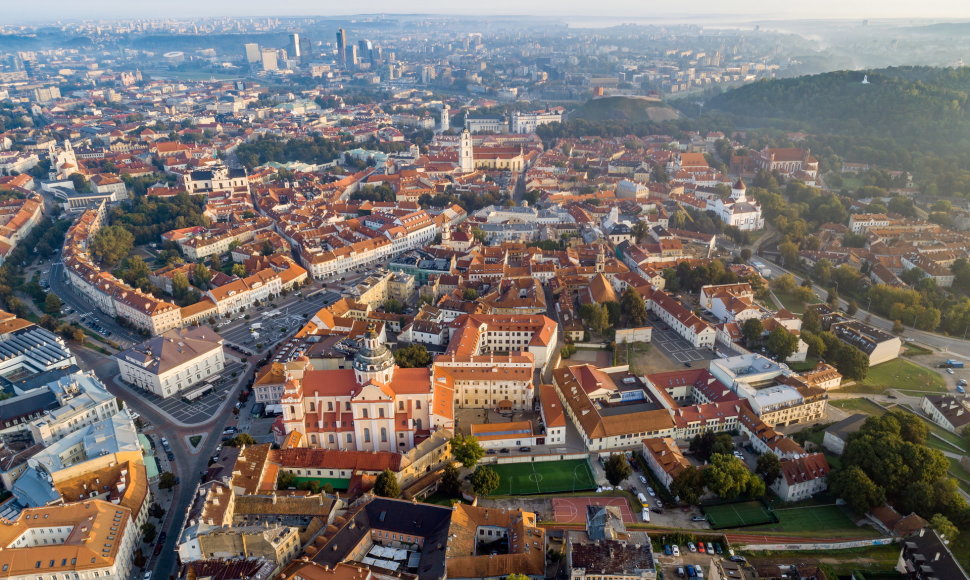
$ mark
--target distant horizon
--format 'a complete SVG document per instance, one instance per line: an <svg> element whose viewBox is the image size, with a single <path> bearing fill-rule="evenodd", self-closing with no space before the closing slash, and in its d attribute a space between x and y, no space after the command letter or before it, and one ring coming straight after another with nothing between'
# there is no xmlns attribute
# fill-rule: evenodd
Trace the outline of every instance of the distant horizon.
<svg viewBox="0 0 970 580"><path fill-rule="evenodd" d="M187 0L170 0L162 5L142 5L114 0L89 0L83 3L65 0L38 0L5 6L5 22L37 24L83 20L174 19L198 18L303 18L396 16L529 17L559 20L583 19L629 21L724 20L748 22L790 20L840 21L849 20L892 21L896 20L931 21L970 20L970 4L949 0L927 6L894 0L855 0L848 2L837 0L821 0L812 5L800 4L781 10L776 2L765 0L751 0L726 12L725 4L711 0L699 0L673 11L667 7L638 6L634 12L627 0L600 0L594 10L586 3L543 0L528 2L494 0L487 13L480 4L461 6L442 0L420 0L411 4L412 9L404 11L400 3L383 0L373 0L364 6L341 3L288 0L273 7L275 13L269 12L266 3L249 0L210 0L204 3Z"/></svg>

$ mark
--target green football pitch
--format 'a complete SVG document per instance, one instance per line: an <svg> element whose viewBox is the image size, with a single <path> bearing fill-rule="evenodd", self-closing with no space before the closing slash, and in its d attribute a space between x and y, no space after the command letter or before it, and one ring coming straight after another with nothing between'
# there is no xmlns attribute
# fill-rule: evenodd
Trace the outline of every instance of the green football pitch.
<svg viewBox="0 0 970 580"><path fill-rule="evenodd" d="M490 495L521 495L585 491L597 488L588 460L583 459L540 462L498 464L489 466L500 475L499 487Z"/></svg>

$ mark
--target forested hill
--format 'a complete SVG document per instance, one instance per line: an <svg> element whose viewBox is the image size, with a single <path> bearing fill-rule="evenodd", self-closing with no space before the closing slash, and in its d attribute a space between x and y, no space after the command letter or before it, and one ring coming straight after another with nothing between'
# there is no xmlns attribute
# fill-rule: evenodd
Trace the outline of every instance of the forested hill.
<svg viewBox="0 0 970 580"><path fill-rule="evenodd" d="M942 153L955 147L970 149L970 112L967 105L970 92L970 68L901 67L868 71L842 71L795 78L760 81L715 96L706 103L705 112L720 112L732 117L736 127L767 127L863 137L890 138L898 145ZM869 84L861 83L867 74Z"/></svg>

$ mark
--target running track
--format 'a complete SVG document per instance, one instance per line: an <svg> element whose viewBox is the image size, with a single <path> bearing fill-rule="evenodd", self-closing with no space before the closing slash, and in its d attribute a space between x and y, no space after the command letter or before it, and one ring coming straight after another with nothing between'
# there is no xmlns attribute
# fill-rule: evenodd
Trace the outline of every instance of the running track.
<svg viewBox="0 0 970 580"><path fill-rule="evenodd" d="M877 539L870 537L814 537L729 533L720 533L715 530L709 530L685 528L657 528L651 527L642 529L642 531L657 532L687 532L702 535L723 535L729 543L736 544L798 544L803 543L824 544ZM585 529L585 524L547 523L540 523L539 526L549 530L566 530Z"/></svg>

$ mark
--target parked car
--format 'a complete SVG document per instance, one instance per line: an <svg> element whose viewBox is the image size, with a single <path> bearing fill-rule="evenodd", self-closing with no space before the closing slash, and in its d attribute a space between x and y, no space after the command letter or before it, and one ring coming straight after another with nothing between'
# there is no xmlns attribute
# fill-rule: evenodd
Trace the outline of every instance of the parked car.
<svg viewBox="0 0 970 580"><path fill-rule="evenodd" d="M697 545L697 551L700 553L706 553L704 542L698 542Z"/></svg>
<svg viewBox="0 0 970 580"><path fill-rule="evenodd" d="M670 556L668 555L672 555L672 550L670 546L671 545L664 545L663 548L664 554Z"/></svg>
<svg viewBox="0 0 970 580"><path fill-rule="evenodd" d="M511 451L507 448L502 448L500 451L500 453L508 454Z"/></svg>
<svg viewBox="0 0 970 580"><path fill-rule="evenodd" d="M698 522L706 521L706 518L703 516L693 516L691 519L691 521Z"/></svg>
<svg viewBox="0 0 970 580"><path fill-rule="evenodd" d="M655 497L656 495L656 494L653 488L649 486L648 485L647 490L648 494L652 497Z"/></svg>
<svg viewBox="0 0 970 580"><path fill-rule="evenodd" d="M678 557L680 556L680 550L678 545L674 544L673 546L672 544L672 550L673 556Z"/></svg>
<svg viewBox="0 0 970 580"><path fill-rule="evenodd" d="M525 446L523 446L519 448L520 453L521 452L529 452L532 450L531 447Z"/></svg>
<svg viewBox="0 0 970 580"><path fill-rule="evenodd" d="M687 546L690 552L694 553L697 552L697 548L695 544L693 542L689 542L688 541Z"/></svg>
<svg viewBox="0 0 970 580"><path fill-rule="evenodd" d="M683 566L678 566L676 570L677 575L682 578L686 576Z"/></svg>
<svg viewBox="0 0 970 580"><path fill-rule="evenodd" d="M646 485L647 484L647 480L645 476L641 475L640 474L639 478L642 484Z"/></svg>

